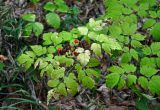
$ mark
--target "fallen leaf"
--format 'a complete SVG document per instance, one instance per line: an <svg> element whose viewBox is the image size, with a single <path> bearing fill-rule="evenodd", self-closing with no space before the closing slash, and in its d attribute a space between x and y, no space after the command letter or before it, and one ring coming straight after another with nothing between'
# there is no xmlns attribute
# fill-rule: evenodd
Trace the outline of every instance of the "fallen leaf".
<svg viewBox="0 0 160 110"><path fill-rule="evenodd" d="M3 55L0 55L0 61L5 61L9 59Z"/></svg>

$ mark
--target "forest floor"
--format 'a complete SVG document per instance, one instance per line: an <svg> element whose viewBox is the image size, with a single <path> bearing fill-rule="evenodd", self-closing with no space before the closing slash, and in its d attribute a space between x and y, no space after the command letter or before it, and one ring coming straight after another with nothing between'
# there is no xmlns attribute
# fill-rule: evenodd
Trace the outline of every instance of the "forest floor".
<svg viewBox="0 0 160 110"><path fill-rule="evenodd" d="M42 79L39 75L30 73L25 73L19 66L16 62L16 58L20 51L25 48L24 44L34 44L36 40L32 37L26 40L20 37L22 28L23 22L20 18L22 14L30 12L35 13L38 17L38 21L44 22L40 16L44 16L44 12L41 7L44 5L45 1L40 2L35 5L26 0L0 0L0 49L0 60L5 63L0 63L0 68L4 67L0 74L0 107L2 107L2 110L8 110L17 109L13 107L20 108L24 110L41 110L49 109L46 103L47 90L48 88L46 84L46 79ZM50 110L56 110L56 108L62 110L83 110L81 109L88 110L136 110L136 103L137 97L132 90L128 89L124 89L120 91L116 89L112 90L108 88L102 83L96 90L85 90L80 92L73 97L67 96L69 97L62 98L58 101L53 99L51 102L52 108L51 106ZM103 5L103 0L82 0L79 2L76 0L65 0L68 6L71 7L75 6L79 8L78 20L74 22L78 25L83 25L88 22L89 18L96 18L105 13L105 8ZM74 27L72 19L67 20L70 27L64 26L64 30L69 30ZM44 31L50 31L54 32L55 30L49 28ZM9 106L14 104L17 106ZM150 102L153 103L158 103L156 102ZM52 107L54 106L57 108Z"/></svg>

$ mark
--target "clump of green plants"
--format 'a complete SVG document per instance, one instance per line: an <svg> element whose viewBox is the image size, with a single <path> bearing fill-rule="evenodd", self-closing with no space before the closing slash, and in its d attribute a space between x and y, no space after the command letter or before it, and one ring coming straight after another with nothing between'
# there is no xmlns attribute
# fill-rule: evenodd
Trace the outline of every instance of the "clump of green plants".
<svg viewBox="0 0 160 110"><path fill-rule="evenodd" d="M46 2L44 6L43 7L43 8L45 12L46 13L47 13L44 18L45 18L46 23L51 27L57 30L58 28L58 31L61 27L61 25L62 25L67 28L69 27L67 26L71 24L74 25L76 24L73 22L77 22L78 24L78 20L77 16L79 12L78 8L77 7L69 8L64 1L65 0L53 0L55 1ZM28 37L32 34L36 36L37 37L38 37L43 33L44 29L44 27L42 23L36 21L36 15L32 13L27 13L22 16L22 19L28 22L24 27L23 31L23 35L24 37ZM40 1L38 0L34 1L31 2L36 3ZM62 21L61 16L63 16L65 15L67 16L63 18L63 20ZM72 18L72 23L71 21Z"/></svg>
<svg viewBox="0 0 160 110"><path fill-rule="evenodd" d="M43 43L40 45L35 45L29 46L28 51L26 51L18 57L17 61L22 65L24 66L27 71L31 66L34 66L34 69L38 69L40 73L41 76L47 75L49 78L48 85L52 88L48 93L48 102L53 96L56 100L57 99L61 96L74 95L78 92L81 85L83 85L83 87L91 89L95 87L96 83L95 79L99 79L101 75L101 71L97 68L94 67L100 67L100 60L101 60L103 56L102 52L106 54L111 55L112 50L121 50L121 47L114 38L111 38L103 33L105 25L105 23L101 20L95 21L97 20L92 19L91 18L89 22L86 26L82 26L77 28L73 28L70 32L64 31L58 33L56 32L51 32L45 33L42 35Z"/></svg>
<svg viewBox="0 0 160 110"><path fill-rule="evenodd" d="M60 16L56 13L69 13L70 9L69 8L63 0L55 0L52 2L47 2L44 6L44 8L47 12L46 17L45 15L46 21L48 24L49 25L54 28L57 29L60 27L61 21ZM54 17L54 21L53 19Z"/></svg>
<svg viewBox="0 0 160 110"><path fill-rule="evenodd" d="M106 71L107 72L106 79L106 86L113 89L114 88L122 89L128 87L126 88L130 88L137 93L144 96L148 98L150 97L149 95L160 95L160 89L158 88L160 85L159 79L160 80L159 72L160 64L160 36L159 31L160 22L159 24L160 11L159 2L155 0L105 0L106 10L106 14L98 20L90 19L86 26L81 26L74 28L69 31L51 32L43 33L44 26L40 23L35 20L36 16L32 14L22 16L23 20L29 21L32 26L27 26L24 30L24 34L29 32L28 37L32 33L39 37L43 39L42 44L32 45L28 47L28 49L17 58L17 61L27 70L33 66L33 67L39 71L41 77L46 76L49 78L48 85L51 89L48 93L48 103L51 98L59 99L62 96L74 95L81 90L82 86L87 89L91 89L96 88L96 85L103 74L101 70L102 66L100 65L103 63L108 63L104 61L106 55L113 59L112 64ZM66 13L68 9L66 5L61 1L56 0L53 2L48 2L44 7L47 13L45 17L47 24L57 30L60 26L60 18L58 12ZM63 3L64 7L62 6L59 10L58 4ZM36 27L35 24L40 24ZM26 19L30 16L29 20Z"/></svg>
<svg viewBox="0 0 160 110"><path fill-rule="evenodd" d="M26 24L23 30L23 33L24 37L30 37L30 36L33 32L35 36L38 37L41 35L44 29L44 27L42 23L38 22L36 22L36 15L34 14L28 13L30 14L24 14L22 17L22 19L29 22L30 23Z"/></svg>
<svg viewBox="0 0 160 110"><path fill-rule="evenodd" d="M132 88L132 90L135 86L141 93L145 93L149 95L159 95L160 93L160 89L158 88L160 85L160 81L159 83L160 78L159 74L160 64L159 65L160 58L160 54L159 56L160 50L160 35L159 31L160 22L159 24L160 11L159 2L156 0L120 0L106 0L106 5L107 11L105 17L107 19L112 23L108 27L108 34L119 41L123 49L121 53L121 58L120 56L117 62L119 64L115 64L109 68L109 73L106 78L106 85L111 88L115 88L122 89L126 87Z"/></svg>

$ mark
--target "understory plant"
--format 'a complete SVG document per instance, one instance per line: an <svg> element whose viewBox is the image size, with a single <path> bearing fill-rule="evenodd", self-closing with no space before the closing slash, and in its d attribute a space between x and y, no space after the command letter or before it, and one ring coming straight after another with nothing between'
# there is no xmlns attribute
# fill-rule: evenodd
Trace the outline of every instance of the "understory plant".
<svg viewBox="0 0 160 110"><path fill-rule="evenodd" d="M48 85L52 89L48 91L47 102L53 97L58 100L61 96L74 95L81 90L81 87L91 89L95 88L97 83L101 77L101 62L105 54L106 55L111 56L113 51L117 50L121 50L121 47L115 39L105 34L105 30L106 24L103 20L95 20L91 18L86 26L81 26L77 28L73 28L71 31L53 32L48 32L43 34L42 37L43 41L42 44L29 46L27 51L26 51L17 58L17 61L27 70L31 68L32 66L39 71L41 77L48 76ZM51 19L54 20L54 17Z"/></svg>
<svg viewBox="0 0 160 110"><path fill-rule="evenodd" d="M159 79L160 80L159 72L160 64L160 22L159 24L160 11L159 2L156 0L105 0L106 14L98 20L90 19L86 26L81 26L74 28L69 31L53 32L47 32L43 33L44 28L41 23L36 22L35 15L31 14L29 20L25 19L29 16L23 16L22 18L32 23L32 28L28 27L28 26L24 28L24 34L29 32L28 36L29 38L32 32L35 36L39 36L42 40L41 44L33 45L29 46L27 50L22 53L16 60L27 70L33 67L40 72L41 77L48 76L48 85L51 89L49 90L47 98L49 104L49 100L53 97L58 100L62 96L74 95L82 89L82 88L91 89L95 88L99 81L106 73L106 86L110 88L116 88L120 90L124 88L130 88L135 91L137 90L145 96L151 95L155 96L160 94L160 89L158 88L160 85ZM60 16L56 13L60 10L53 4L57 4L58 0L53 1L55 2L50 2L45 5L44 8L48 14L45 16L47 24L54 29L58 29L60 26ZM111 66L105 70L102 69L104 65ZM35 24L39 24L39 26L35 26ZM69 9L64 6L63 10L64 8ZM31 22L31 18L34 18ZM107 59L108 56L111 59ZM111 62L108 60L112 60ZM111 63L108 65L106 64Z"/></svg>
<svg viewBox="0 0 160 110"><path fill-rule="evenodd" d="M160 25L159 21L160 15L160 11L159 2L156 0L106 0L105 3L107 10L105 17L111 23L108 27L108 34L114 38L116 38L121 45L123 49L122 48L121 56L117 59L118 64L112 64L114 65L109 68L109 73L106 77L106 85L111 88L115 88L122 89L127 87L132 88L132 89L136 87L142 93L144 93L148 95L160 95L160 90L159 88L160 84L159 80L160 80L159 72L160 68L160 33Z"/></svg>
<svg viewBox="0 0 160 110"><path fill-rule="evenodd" d="M64 0L54 0L52 1L46 2L43 7L43 10L45 13L44 21L47 23L49 27L54 28L56 30L60 30L60 28L68 28L68 26L73 25L75 25L75 22L79 23L77 22L79 21L77 17L79 12L79 9L75 6L71 8L69 8L66 4ZM41 23L36 21L36 15L32 13L26 13L22 15L22 19L25 21L27 21L26 25L24 27L23 33L23 37L29 37L33 34L34 36L38 37L43 33L44 29L44 25ZM39 1L39 0L30 0L34 3L40 2ZM63 25L65 27L60 27Z"/></svg>

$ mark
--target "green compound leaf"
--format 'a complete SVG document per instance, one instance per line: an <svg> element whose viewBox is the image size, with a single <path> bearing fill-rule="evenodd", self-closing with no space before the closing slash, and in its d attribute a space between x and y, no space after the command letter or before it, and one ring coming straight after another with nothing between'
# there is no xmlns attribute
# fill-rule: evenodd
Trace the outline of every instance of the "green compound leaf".
<svg viewBox="0 0 160 110"><path fill-rule="evenodd" d="M47 53L45 58L43 58L43 60L48 62L49 64L49 60L51 64L52 63L54 62L53 56L54 58L53 53L49 53L51 54ZM48 50L47 49L47 51L48 51Z"/></svg>
<svg viewBox="0 0 160 110"><path fill-rule="evenodd" d="M129 52L131 50L127 47L124 47L123 50L125 53Z"/></svg>
<svg viewBox="0 0 160 110"><path fill-rule="evenodd" d="M151 47L152 53L156 55L160 50L160 42L156 42L152 43L150 47Z"/></svg>
<svg viewBox="0 0 160 110"><path fill-rule="evenodd" d="M65 13L69 12L69 8L66 4L62 4L64 5L59 6L57 10L58 11L64 13Z"/></svg>
<svg viewBox="0 0 160 110"><path fill-rule="evenodd" d="M88 28L86 27L78 27L78 29L81 35L87 35L88 33Z"/></svg>
<svg viewBox="0 0 160 110"><path fill-rule="evenodd" d="M134 73L136 71L136 67L132 64L121 64L121 66L124 70L126 73L132 73L130 72Z"/></svg>
<svg viewBox="0 0 160 110"><path fill-rule="evenodd" d="M160 41L160 23L156 23L153 27L153 29L151 31L151 35L152 35L154 40L156 41Z"/></svg>
<svg viewBox="0 0 160 110"><path fill-rule="evenodd" d="M76 69L78 73L82 70L82 66L78 63L77 65L76 63L75 69Z"/></svg>
<svg viewBox="0 0 160 110"><path fill-rule="evenodd" d="M148 10L149 8L149 3L146 3L147 1L144 2L142 1L139 7L139 10Z"/></svg>
<svg viewBox="0 0 160 110"><path fill-rule="evenodd" d="M146 29L151 27L157 22L153 19L150 19L146 20L143 26L143 29Z"/></svg>
<svg viewBox="0 0 160 110"><path fill-rule="evenodd" d="M48 13L46 16L46 20L49 25L56 29L58 29L60 27L60 23L61 21L59 15L55 13Z"/></svg>
<svg viewBox="0 0 160 110"><path fill-rule="evenodd" d="M99 35L94 32L89 32L88 35L89 38L95 41L97 40L97 38Z"/></svg>
<svg viewBox="0 0 160 110"><path fill-rule="evenodd" d="M44 29L44 28L43 24L39 23L40 22L35 22L33 25L33 31L36 37L38 37L41 33L42 35L42 33Z"/></svg>
<svg viewBox="0 0 160 110"><path fill-rule="evenodd" d="M34 61L34 59L30 57L30 56L26 54L23 54L17 58L18 63L24 66L27 71L29 68L30 68Z"/></svg>
<svg viewBox="0 0 160 110"><path fill-rule="evenodd" d="M92 49L93 51L96 55L100 57L101 55L101 45L96 43L92 43L91 47L91 51Z"/></svg>
<svg viewBox="0 0 160 110"><path fill-rule="evenodd" d="M63 40L62 37L57 36L53 35L55 36L51 36L51 39L55 46L56 46L62 43Z"/></svg>
<svg viewBox="0 0 160 110"><path fill-rule="evenodd" d="M143 10L139 10L138 13L139 16L142 17L146 17L148 13L146 12L148 11Z"/></svg>
<svg viewBox="0 0 160 110"><path fill-rule="evenodd" d="M57 36L55 34L50 32L51 33L44 33L43 36L43 42L44 40L43 45L49 45L53 43L51 39L51 38Z"/></svg>
<svg viewBox="0 0 160 110"><path fill-rule="evenodd" d="M111 50L109 44L105 43L103 43L102 45L102 49L106 52L104 53L111 54Z"/></svg>
<svg viewBox="0 0 160 110"><path fill-rule="evenodd" d="M54 0L54 2L55 4L61 6L59 5L65 4L64 0Z"/></svg>
<svg viewBox="0 0 160 110"><path fill-rule="evenodd" d="M117 25L113 25L109 27L109 31L111 36L115 36L115 37L120 35L122 33L122 29L118 26Z"/></svg>
<svg viewBox="0 0 160 110"><path fill-rule="evenodd" d="M58 33L50 33L52 32L43 34L43 41L44 39L43 45L49 45L54 43L55 46L59 45L60 43L61 45L62 40L63 42L62 37L60 37L56 34Z"/></svg>
<svg viewBox="0 0 160 110"><path fill-rule="evenodd" d="M149 46L145 46L142 50L145 55L150 55L152 52L150 47Z"/></svg>
<svg viewBox="0 0 160 110"><path fill-rule="evenodd" d="M107 12L108 10L107 17L109 18L118 19L122 14L122 10L119 9L122 9L123 7L123 5L122 5L116 1L108 1L104 4L106 4L106 7L108 7ZM117 10L118 8L119 10Z"/></svg>
<svg viewBox="0 0 160 110"><path fill-rule="evenodd" d="M142 76L138 78L138 83L142 88L146 90L147 88L148 90L148 85L149 83L147 79L148 78L146 78Z"/></svg>
<svg viewBox="0 0 160 110"><path fill-rule="evenodd" d="M95 58L91 58L89 61L88 65L86 66L91 67L95 67L100 65L100 61L99 60Z"/></svg>
<svg viewBox="0 0 160 110"><path fill-rule="evenodd" d="M133 11L131 9L127 8L122 8L123 15L124 14L126 14L127 15L132 13Z"/></svg>
<svg viewBox="0 0 160 110"><path fill-rule="evenodd" d="M143 66L147 66L155 68L156 66L155 60L156 59L152 58L145 57L141 59L140 65Z"/></svg>
<svg viewBox="0 0 160 110"><path fill-rule="evenodd" d="M49 80L47 84L49 87L57 87L60 82L58 81L60 80L55 80L57 79L53 80Z"/></svg>
<svg viewBox="0 0 160 110"><path fill-rule="evenodd" d="M142 41L145 40L146 36L139 34L141 33L137 33L133 35L132 34L131 38L138 41Z"/></svg>
<svg viewBox="0 0 160 110"><path fill-rule="evenodd" d="M73 94L71 95L75 95L78 91L78 86L79 86L75 79L73 79L75 76L72 74L72 75L64 78L64 82L66 85L68 93ZM70 76L74 76L74 77L72 77Z"/></svg>
<svg viewBox="0 0 160 110"><path fill-rule="evenodd" d="M132 55L131 57L130 53L123 53L121 59L121 63L127 63L131 61Z"/></svg>
<svg viewBox="0 0 160 110"><path fill-rule="evenodd" d="M56 8L56 6L52 3L54 2L47 2L44 6L43 8L48 11L52 11L53 12Z"/></svg>
<svg viewBox="0 0 160 110"><path fill-rule="evenodd" d="M117 73L122 74L125 72L124 69L118 66L113 66L109 68L109 71L113 73Z"/></svg>
<svg viewBox="0 0 160 110"><path fill-rule="evenodd" d="M101 31L103 29L102 26L103 22L102 24L102 20L99 20L95 21L92 17L89 21L88 26L91 30L96 31Z"/></svg>
<svg viewBox="0 0 160 110"><path fill-rule="evenodd" d="M73 36L72 33L65 31L63 31L59 33L59 37L63 39L63 41L68 41L72 40Z"/></svg>
<svg viewBox="0 0 160 110"><path fill-rule="evenodd" d="M69 10L69 8L64 1L65 0L54 0L54 4L55 3L57 7L57 11L64 13L68 12Z"/></svg>
<svg viewBox="0 0 160 110"><path fill-rule="evenodd" d="M66 66L67 67L69 67L73 65L74 64L74 60L71 58L67 58L66 60L65 58Z"/></svg>
<svg viewBox="0 0 160 110"><path fill-rule="evenodd" d="M121 36L116 36L116 38L119 42L120 44L121 42L122 47L125 43L126 44L128 44L128 39L129 41L128 37L127 37L120 35ZM123 43L124 43L124 44L123 44Z"/></svg>
<svg viewBox="0 0 160 110"><path fill-rule="evenodd" d="M143 46L142 45L141 42L136 40L132 40L131 42L131 46L135 48L139 48Z"/></svg>
<svg viewBox="0 0 160 110"><path fill-rule="evenodd" d="M53 58L61 64L65 64L66 67L72 66L74 62L75 61L71 58L68 58L64 56L55 56L55 58Z"/></svg>
<svg viewBox="0 0 160 110"><path fill-rule="evenodd" d="M57 89L56 88L56 92L62 95L67 96L67 92L66 87L64 83L60 83Z"/></svg>
<svg viewBox="0 0 160 110"><path fill-rule="evenodd" d="M140 73L145 76L148 77L150 77L154 75L159 71L155 69L155 68L147 66L142 66L140 69Z"/></svg>
<svg viewBox="0 0 160 110"><path fill-rule="evenodd" d="M17 61L21 64L25 63L26 62L28 61L26 60L31 58L27 55L26 54L22 54L22 55L18 57Z"/></svg>
<svg viewBox="0 0 160 110"><path fill-rule="evenodd" d="M36 56L33 51L28 51L24 52L30 57L33 58L37 57Z"/></svg>
<svg viewBox="0 0 160 110"><path fill-rule="evenodd" d="M107 36L103 34L101 34L97 37L97 41L100 42L104 42L102 45L102 47L107 54L111 54L111 50L122 50L122 49L119 43L114 39Z"/></svg>
<svg viewBox="0 0 160 110"><path fill-rule="evenodd" d="M160 85L160 76L153 76L149 82L149 83L148 87L151 93L154 94L158 94L159 96L160 92L160 87L159 89Z"/></svg>
<svg viewBox="0 0 160 110"><path fill-rule="evenodd" d="M45 72L46 70L47 75L52 78L52 72L55 72L54 71L54 69L52 64L48 64L48 66L46 68L42 69L42 73L43 73L43 70ZM41 74L41 78L43 75L43 74ZM57 63L56 61L55 63ZM53 73L53 74L54 74L54 73Z"/></svg>
<svg viewBox="0 0 160 110"><path fill-rule="evenodd" d="M75 75L73 74L75 73L69 73L68 77L73 79L76 80L77 79Z"/></svg>
<svg viewBox="0 0 160 110"><path fill-rule="evenodd" d="M118 83L120 78L120 74L118 73L112 73L106 76L106 85L110 88L114 88Z"/></svg>
<svg viewBox="0 0 160 110"><path fill-rule="evenodd" d="M134 75L129 75L131 74L127 75L127 83L128 87L133 86L131 85L136 84L137 77Z"/></svg>
<svg viewBox="0 0 160 110"><path fill-rule="evenodd" d="M85 72L81 69L82 70L77 70L78 72L78 80L82 82L82 79L86 76ZM79 69L80 69L80 68L79 67Z"/></svg>
<svg viewBox="0 0 160 110"><path fill-rule="evenodd" d="M139 1L137 0L129 1L127 0L121 0L121 4L122 3L127 7L132 7Z"/></svg>
<svg viewBox="0 0 160 110"><path fill-rule="evenodd" d="M50 54L52 54L56 52L56 50L54 46L50 46L47 48L47 52Z"/></svg>
<svg viewBox="0 0 160 110"><path fill-rule="evenodd" d="M42 33L44 29L44 28L43 24L42 24L38 22L33 22L35 23L29 23L25 26L23 31L24 37L28 37L32 34L32 30L33 32L37 38L38 36L39 38L40 33L41 35Z"/></svg>
<svg viewBox="0 0 160 110"><path fill-rule="evenodd" d="M63 66L62 68L61 68L54 70L50 73L48 74L51 74L51 78L53 79L57 79L62 78L64 77L65 69ZM49 71L48 70L48 72L49 72Z"/></svg>
<svg viewBox="0 0 160 110"><path fill-rule="evenodd" d="M46 54L47 50L46 47L42 47L41 45L33 45L35 46L31 46L31 48L33 51L37 56L42 56L40 55Z"/></svg>
<svg viewBox="0 0 160 110"><path fill-rule="evenodd" d="M31 14L26 14L22 15L22 19L26 21L33 22L35 22L36 16L37 15L33 14L29 13Z"/></svg>
<svg viewBox="0 0 160 110"><path fill-rule="evenodd" d="M26 63L24 64L23 64L26 70L27 70L31 67L34 62L34 60L32 59L28 59Z"/></svg>
<svg viewBox="0 0 160 110"><path fill-rule="evenodd" d="M130 53L133 58L138 61L138 52L135 50L134 49L130 49Z"/></svg>
<svg viewBox="0 0 160 110"><path fill-rule="evenodd" d="M32 35L33 23L28 23L28 24L24 26L23 33L24 37L30 37L31 33Z"/></svg>
<svg viewBox="0 0 160 110"><path fill-rule="evenodd" d="M95 82L91 77L85 76L82 78L82 83L84 87L91 89L94 87L95 83Z"/></svg>
<svg viewBox="0 0 160 110"><path fill-rule="evenodd" d="M39 69L43 69L48 66L48 62L41 62L39 65Z"/></svg>
<svg viewBox="0 0 160 110"><path fill-rule="evenodd" d="M120 78L118 84L118 88L119 90L125 87L126 85L126 81L122 78Z"/></svg>
<svg viewBox="0 0 160 110"><path fill-rule="evenodd" d="M116 40L116 39L110 37L102 34L100 34L97 39L97 41L101 42L105 42L102 44L102 47L105 51L105 47L110 48L112 50L122 50L121 46L119 44Z"/></svg>
<svg viewBox="0 0 160 110"><path fill-rule="evenodd" d="M137 24L138 19L136 15L133 14L129 16L125 16L120 19L123 19L123 22L127 22L131 25ZM123 24L123 23L122 22L122 24Z"/></svg>
<svg viewBox="0 0 160 110"><path fill-rule="evenodd" d="M122 30L124 35L132 35L136 32L137 28L137 24L130 24L126 22L122 24Z"/></svg>
<svg viewBox="0 0 160 110"><path fill-rule="evenodd" d="M77 60L84 66L86 66L88 63L90 59L90 55L89 55L86 53L81 53L77 56Z"/></svg>
<svg viewBox="0 0 160 110"><path fill-rule="evenodd" d="M155 18L157 18L157 14L156 11L149 11L150 17Z"/></svg>
<svg viewBox="0 0 160 110"><path fill-rule="evenodd" d="M101 74L97 71L93 69L89 69L91 68L85 70L85 71L87 75L91 77L92 76L94 76L98 78L100 75Z"/></svg>

